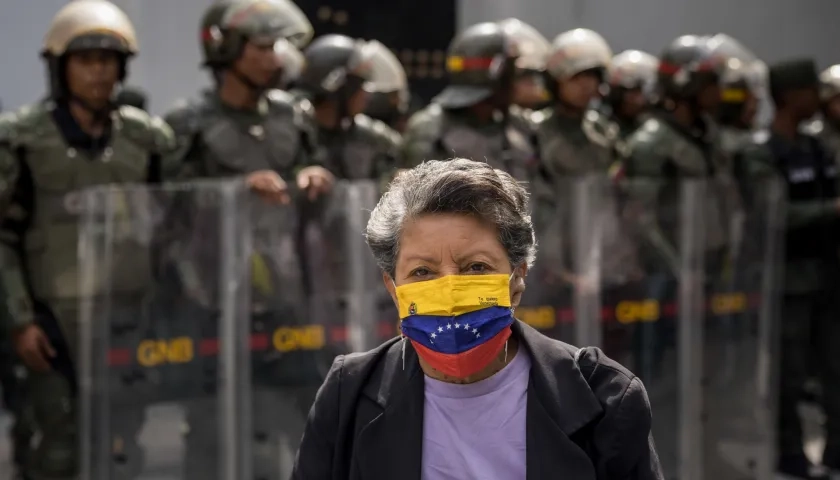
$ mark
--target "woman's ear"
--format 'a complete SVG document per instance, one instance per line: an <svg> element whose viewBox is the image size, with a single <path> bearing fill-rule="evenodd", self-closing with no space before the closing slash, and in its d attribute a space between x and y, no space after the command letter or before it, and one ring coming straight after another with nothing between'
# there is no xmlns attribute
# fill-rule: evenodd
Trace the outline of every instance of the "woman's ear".
<svg viewBox="0 0 840 480"><path fill-rule="evenodd" d="M513 276L510 283L510 289L511 303L513 308L518 307L522 296L526 288L525 279L528 269L527 265L524 264L514 269Z"/></svg>
<svg viewBox="0 0 840 480"><path fill-rule="evenodd" d="M398 309L399 307L396 295L396 288L395 283L392 278L388 273L384 272L383 271L382 276L383 282L387 291L390 295L394 304Z"/></svg>

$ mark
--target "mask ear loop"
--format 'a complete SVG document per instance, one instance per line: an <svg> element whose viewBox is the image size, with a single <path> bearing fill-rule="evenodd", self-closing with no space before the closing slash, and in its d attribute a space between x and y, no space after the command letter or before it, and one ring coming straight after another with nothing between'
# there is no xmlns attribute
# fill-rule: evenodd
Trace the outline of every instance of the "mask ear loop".
<svg viewBox="0 0 840 480"><path fill-rule="evenodd" d="M406 342L406 338L404 335L402 338L401 354L402 360L402 366L403 372L405 369L405 360Z"/></svg>

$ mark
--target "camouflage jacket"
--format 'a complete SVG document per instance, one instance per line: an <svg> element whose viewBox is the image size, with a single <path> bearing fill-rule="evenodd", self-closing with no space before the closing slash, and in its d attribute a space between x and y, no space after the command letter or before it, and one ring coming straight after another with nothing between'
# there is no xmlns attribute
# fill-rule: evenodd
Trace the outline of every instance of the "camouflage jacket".
<svg viewBox="0 0 840 480"><path fill-rule="evenodd" d="M527 181L532 177L538 163L539 154L535 142L533 125L528 117L514 110L505 119L501 114L489 124L479 124L465 112L446 111L436 104L432 104L412 116L408 123L399 162L400 168L410 168L428 160L440 160L459 157L486 162L495 168L503 170L522 181Z"/></svg>

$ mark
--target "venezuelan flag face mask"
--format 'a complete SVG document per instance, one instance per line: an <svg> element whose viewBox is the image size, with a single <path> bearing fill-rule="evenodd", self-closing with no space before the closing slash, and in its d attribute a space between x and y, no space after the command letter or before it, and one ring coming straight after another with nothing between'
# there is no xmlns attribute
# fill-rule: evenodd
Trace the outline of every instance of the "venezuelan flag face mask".
<svg viewBox="0 0 840 480"><path fill-rule="evenodd" d="M433 280L408 284L396 287L402 332L411 342L420 357L434 369L452 377L465 378L478 373L493 361L504 347L511 334L510 327L514 320L511 304L509 283L512 276L502 275L450 275Z"/></svg>

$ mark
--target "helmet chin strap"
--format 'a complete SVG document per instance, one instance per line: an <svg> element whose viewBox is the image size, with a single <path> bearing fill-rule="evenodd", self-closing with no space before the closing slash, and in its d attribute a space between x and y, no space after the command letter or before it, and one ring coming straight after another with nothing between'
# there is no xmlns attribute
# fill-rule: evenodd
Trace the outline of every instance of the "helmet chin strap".
<svg viewBox="0 0 840 480"><path fill-rule="evenodd" d="M262 85L255 82L239 70L233 66L230 70L233 75L242 83L246 86L251 93L257 98L263 95L264 93L277 85L282 75L282 71L279 69L274 73L269 81Z"/></svg>

